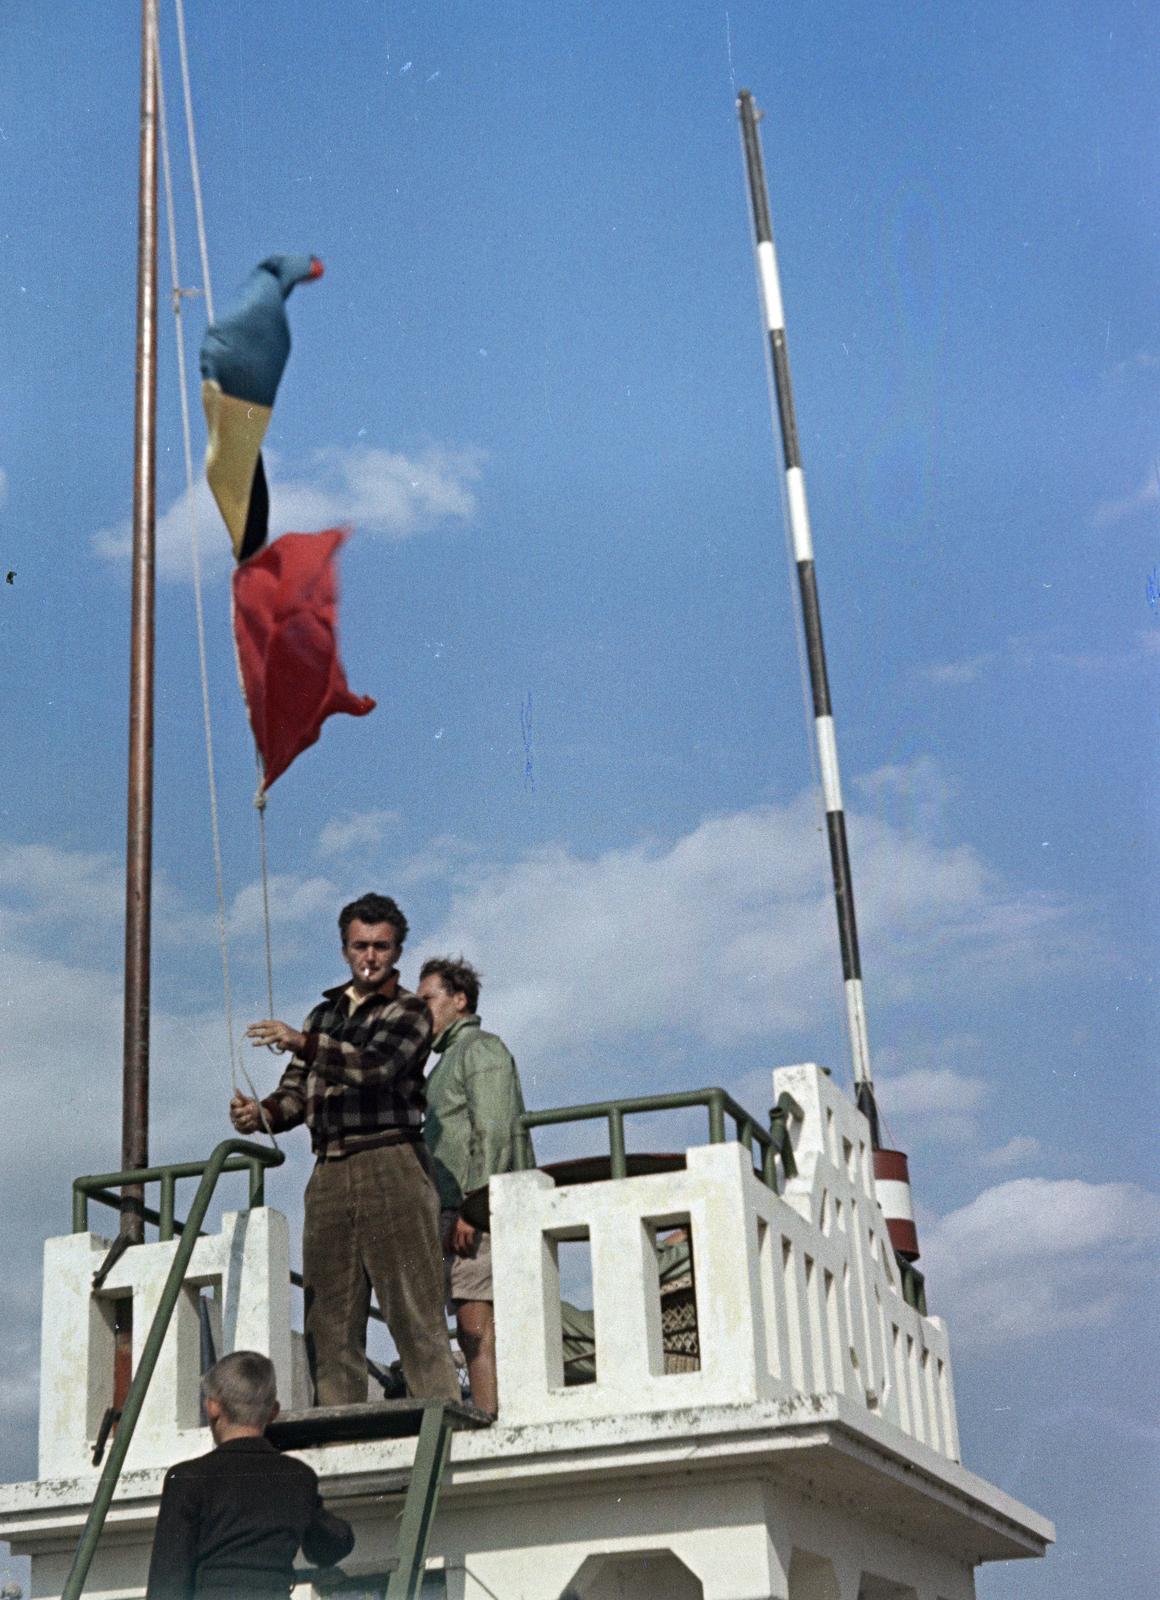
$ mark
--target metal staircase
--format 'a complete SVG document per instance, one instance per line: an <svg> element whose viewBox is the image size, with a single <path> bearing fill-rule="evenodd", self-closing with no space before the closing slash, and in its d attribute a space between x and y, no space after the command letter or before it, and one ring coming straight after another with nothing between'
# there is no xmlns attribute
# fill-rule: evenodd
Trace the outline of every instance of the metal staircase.
<svg viewBox="0 0 1160 1600"><path fill-rule="evenodd" d="M123 1402L106 1420L102 1431L112 1441L60 1600L77 1600L83 1590L203 1222L221 1174L244 1169L250 1174L250 1206L262 1205L264 1169L283 1164L283 1153L233 1138L219 1144L206 1162L142 1169L79 1178L73 1183L73 1231L87 1231L89 1200L120 1207L119 1187L155 1183L160 1185L160 1209L145 1216L157 1222L161 1240L180 1238L149 1332ZM409 1471L401 1476L399 1487L406 1488L395 1561L386 1588L386 1600L420 1600L426 1553L453 1430L489 1426L491 1418L466 1404L408 1399L282 1414L266 1432L278 1449L314 1448L357 1440L416 1436L416 1450ZM175 1180L196 1177L201 1179L184 1224L174 1219ZM332 1590L345 1587L340 1569L333 1570L324 1586ZM122 1248L118 1240L97 1277L101 1278ZM302 1580L315 1576L304 1570Z"/></svg>
<svg viewBox="0 0 1160 1600"><path fill-rule="evenodd" d="M360 1440L417 1436L416 1450L409 1472L405 1476L406 1491L397 1539L396 1562L386 1587L386 1600L420 1600L426 1554L453 1430L490 1426L490 1417L470 1405L409 1399L329 1408L322 1407L281 1415L267 1428L267 1437L280 1449L314 1448ZM369 1582L360 1578L356 1587L365 1594ZM303 1572L300 1579L305 1581L311 1574Z"/></svg>

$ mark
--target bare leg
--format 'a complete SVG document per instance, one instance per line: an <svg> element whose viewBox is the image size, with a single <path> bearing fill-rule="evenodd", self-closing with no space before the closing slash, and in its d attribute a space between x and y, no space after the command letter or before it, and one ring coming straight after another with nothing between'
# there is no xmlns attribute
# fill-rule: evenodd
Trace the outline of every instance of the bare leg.
<svg viewBox="0 0 1160 1600"><path fill-rule="evenodd" d="M458 1341L467 1365L472 1401L475 1406L494 1415L498 1411L494 1309L491 1301L463 1301L457 1308Z"/></svg>

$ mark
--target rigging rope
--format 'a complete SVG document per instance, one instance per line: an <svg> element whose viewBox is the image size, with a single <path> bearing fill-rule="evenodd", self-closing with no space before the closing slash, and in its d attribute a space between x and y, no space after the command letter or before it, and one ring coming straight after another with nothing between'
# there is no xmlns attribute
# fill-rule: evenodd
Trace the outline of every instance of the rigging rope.
<svg viewBox="0 0 1160 1600"><path fill-rule="evenodd" d="M183 89L187 142L190 158L191 177L204 293L208 323L215 321L200 175L190 81L183 0L175 0L175 8Z"/></svg>
<svg viewBox="0 0 1160 1600"><path fill-rule="evenodd" d="M265 816L267 799L265 792L259 787L254 803L258 813L262 893L268 1004L268 1016L274 1018L272 955ZM258 757L259 776L261 779L261 761Z"/></svg>
<svg viewBox="0 0 1160 1600"><path fill-rule="evenodd" d="M183 448L186 472L196 625L217 904L217 926L222 970L232 1090L238 1090L235 1052L232 989L229 958L219 814L208 677L202 585L184 341L183 299L192 292L181 287L177 247L175 214L162 67L155 34L155 48L160 138L165 196L179 382Z"/></svg>
<svg viewBox="0 0 1160 1600"><path fill-rule="evenodd" d="M217 921L232 1092L239 1093L239 1069L253 1098L257 1101L262 1127L276 1149L277 1143L244 1060L244 1044L235 1041L233 996L229 955L220 822L207 659L204 608L191 433L183 302L198 291L182 287L178 260L176 220L160 42L155 36L154 60L157 79L159 126L165 193L184 458L189 516L196 627L217 906ZM212 289L192 101L183 2L175 0L187 135L204 297L208 322L214 319ZM265 940L268 1016L273 1016L273 979L265 821L265 797L260 793L256 800L259 816L262 900Z"/></svg>
<svg viewBox="0 0 1160 1600"><path fill-rule="evenodd" d="M185 23L184 0L174 0L182 81L187 141L199 252L208 322L212 323L214 319L212 288L192 96ZM272 1019L274 1012L271 926L270 922L266 830L266 796L261 786L263 773L260 755L254 745L259 784L254 803L258 816L268 1015Z"/></svg>

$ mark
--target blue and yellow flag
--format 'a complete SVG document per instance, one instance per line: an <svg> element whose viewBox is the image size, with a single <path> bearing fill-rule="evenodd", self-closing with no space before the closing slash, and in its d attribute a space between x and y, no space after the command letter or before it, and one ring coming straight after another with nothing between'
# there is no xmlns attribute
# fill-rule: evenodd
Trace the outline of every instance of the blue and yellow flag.
<svg viewBox="0 0 1160 1600"><path fill-rule="evenodd" d="M297 283L319 278L324 270L316 256L278 255L267 258L250 274L229 310L208 328L201 347L202 395L209 437L206 460L206 476L230 534L236 558L240 563L265 545L268 530L269 496L260 450L292 343L284 302Z"/></svg>
<svg viewBox="0 0 1160 1600"><path fill-rule="evenodd" d="M206 467L208 481L231 536L238 565L233 575L233 620L238 663L251 723L262 764L262 790L268 788L300 752L315 742L327 717L340 712L362 717L375 707L374 699L350 692L338 651L338 586L336 558L347 531L333 528L317 533L288 533L268 544L269 498L260 449L292 344L284 302L297 283L322 276L322 262L311 256L271 256L252 271L229 310L209 327L201 348L203 399L209 432Z"/></svg>

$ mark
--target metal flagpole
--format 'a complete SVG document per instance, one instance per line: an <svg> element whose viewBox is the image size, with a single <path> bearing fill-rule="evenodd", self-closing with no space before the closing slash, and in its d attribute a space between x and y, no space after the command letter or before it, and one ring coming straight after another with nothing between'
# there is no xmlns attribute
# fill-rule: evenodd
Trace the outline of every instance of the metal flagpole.
<svg viewBox="0 0 1160 1600"><path fill-rule="evenodd" d="M777 418L783 448L790 530L797 573L815 721L815 736L822 782L838 924L848 1025L853 1061L856 1103L870 1123L872 1147L879 1150L878 1117L872 1081L853 892L835 734L826 668L814 558L795 415L779 279L770 220L769 203L757 126L760 116L750 91L742 90L738 104L754 230L761 297L768 335Z"/></svg>
<svg viewBox="0 0 1160 1600"><path fill-rule="evenodd" d="M130 669L129 758L126 875L122 1160L124 1170L148 1166L148 1118L152 827L155 463L157 348L157 0L142 0L138 234L137 328ZM139 1186L122 1191L121 1233L133 1243L144 1238L143 1191Z"/></svg>

